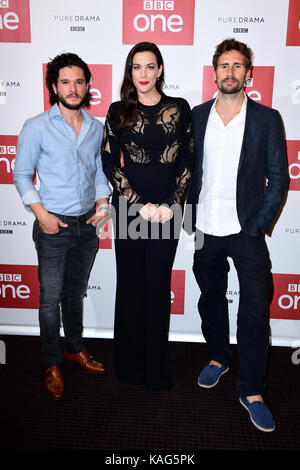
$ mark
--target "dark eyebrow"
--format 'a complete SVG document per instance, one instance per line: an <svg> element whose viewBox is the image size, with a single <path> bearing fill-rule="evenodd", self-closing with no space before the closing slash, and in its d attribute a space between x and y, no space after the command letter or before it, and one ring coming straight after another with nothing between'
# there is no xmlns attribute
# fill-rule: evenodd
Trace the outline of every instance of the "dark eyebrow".
<svg viewBox="0 0 300 470"><path fill-rule="evenodd" d="M58 80L62 81L66 81L66 80L70 81L72 79L68 78L62 78ZM85 79L83 78L76 78L73 80L78 81L85 81Z"/></svg>
<svg viewBox="0 0 300 470"><path fill-rule="evenodd" d="M237 61L236 61L232 63L234 64L232 65L237 65L235 64L241 65L245 65L244 63ZM218 65L229 65L229 62L221 62L223 63L219 63Z"/></svg>
<svg viewBox="0 0 300 470"><path fill-rule="evenodd" d="M150 65L157 65L154 63L150 63L146 64L147 66ZM142 65L138 63L137 63L133 63L133 65Z"/></svg>

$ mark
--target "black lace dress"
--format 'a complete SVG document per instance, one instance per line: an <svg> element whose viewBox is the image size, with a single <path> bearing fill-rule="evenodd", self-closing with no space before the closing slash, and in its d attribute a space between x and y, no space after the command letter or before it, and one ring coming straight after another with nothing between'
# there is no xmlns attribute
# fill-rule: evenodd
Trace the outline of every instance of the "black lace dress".
<svg viewBox="0 0 300 470"><path fill-rule="evenodd" d="M103 169L114 189L112 198L117 274L114 340L114 365L116 374L121 382L130 383L143 383L147 388L156 389L170 387L172 383L171 374L165 362L165 356L168 336L170 313L170 286L172 267L178 239L174 229L174 217L169 223L168 230L164 231L166 224L151 224L138 217L138 209L149 202L159 205L164 204L174 209L182 207L191 177L193 162L190 107L185 99L162 96L160 102L153 106L146 106L139 103L137 108L138 120L132 128L118 128L121 102L116 102L111 105L106 119L102 149L102 157Z"/></svg>

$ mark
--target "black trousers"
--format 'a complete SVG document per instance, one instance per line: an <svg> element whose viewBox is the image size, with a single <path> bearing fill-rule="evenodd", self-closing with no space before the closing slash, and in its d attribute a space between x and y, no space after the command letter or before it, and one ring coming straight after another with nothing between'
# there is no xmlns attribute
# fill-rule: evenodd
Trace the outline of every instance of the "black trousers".
<svg viewBox="0 0 300 470"><path fill-rule="evenodd" d="M261 394L265 388L265 381L267 370L269 343L269 309L272 293L272 278L270 268L270 260L264 236L253 237L241 232L230 236L218 237L204 234L203 248L195 251L193 269L195 277L201 291L198 307L202 323L202 332L207 343L211 359L228 366L232 355L229 340L228 302L226 296L229 267L228 257L232 258L238 276L240 291L239 307L237 317L237 343L240 369L238 381L238 388L241 395L246 396Z"/></svg>
<svg viewBox="0 0 300 470"><path fill-rule="evenodd" d="M171 274L177 243L177 239L172 235L164 239L161 235L162 224L151 224L139 219L144 228L148 231L148 238L144 229L142 237L135 237L133 231L129 231L131 222L137 227L138 218L129 217L127 222L128 234L125 238L124 227L120 230L118 204L112 200L116 211L116 219L114 224L117 280L116 292L114 338L114 370L120 382L130 384L144 384L146 388L155 390L172 387L172 375L166 363L166 354L168 339L170 316L170 304ZM160 232L159 238L151 237L154 228L156 234Z"/></svg>

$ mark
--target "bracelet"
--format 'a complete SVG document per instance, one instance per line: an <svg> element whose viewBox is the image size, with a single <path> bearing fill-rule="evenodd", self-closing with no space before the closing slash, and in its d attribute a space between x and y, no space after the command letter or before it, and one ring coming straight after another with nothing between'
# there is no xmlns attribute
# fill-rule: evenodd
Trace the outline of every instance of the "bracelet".
<svg viewBox="0 0 300 470"><path fill-rule="evenodd" d="M98 206L97 209L96 213L98 213L102 211L103 210L107 211L109 214L110 210L110 207L109 206L105 206L101 205L103 206Z"/></svg>

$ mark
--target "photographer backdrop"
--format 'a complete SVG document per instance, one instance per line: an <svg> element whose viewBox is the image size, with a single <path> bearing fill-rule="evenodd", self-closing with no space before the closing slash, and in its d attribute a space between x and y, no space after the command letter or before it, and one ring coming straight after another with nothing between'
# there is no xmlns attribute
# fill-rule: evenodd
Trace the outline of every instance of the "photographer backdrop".
<svg viewBox="0 0 300 470"><path fill-rule="evenodd" d="M211 61L216 45L227 37L234 37L248 44L254 52L253 78L247 85L246 91L253 99L279 110L285 123L290 177L290 185L285 205L271 237L266 237L271 256L274 285L274 296L271 308L271 327L272 345L300 345L300 227L299 216L300 194L300 128L299 124L300 96L300 0L254 0L250 2L238 0L185 0L163 1L119 0L0 0L0 43L1 54L0 89L0 198L0 334L39 334L38 311L37 259L32 237L33 215L23 205L13 184L12 176L18 135L25 120L48 109L48 96L44 84L45 64L56 55L65 52L75 52L89 64L92 72L92 100L89 112L103 123L110 103L119 99L119 91L127 54L135 43L148 39L158 44L164 57L166 80L164 93L186 98L192 107L211 98L217 91L213 81ZM111 222L102 231L99 243L99 249L90 278L85 307L84 323L86 336L113 338L115 283L115 262ZM174 265L171 296L172 308L170 339L184 341L203 341L197 307L199 292L192 273L193 239L182 232ZM230 313L231 341L235 342L236 320L239 298L239 287L234 267L231 263L227 293Z"/></svg>

